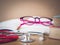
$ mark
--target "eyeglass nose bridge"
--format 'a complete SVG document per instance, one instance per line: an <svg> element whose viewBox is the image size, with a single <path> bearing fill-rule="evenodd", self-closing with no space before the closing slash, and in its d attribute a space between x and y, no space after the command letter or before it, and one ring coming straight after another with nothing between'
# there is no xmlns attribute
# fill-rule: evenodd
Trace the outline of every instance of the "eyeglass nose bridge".
<svg viewBox="0 0 60 45"><path fill-rule="evenodd" d="M38 17L33 18L35 19L35 22L40 22L40 18Z"/></svg>

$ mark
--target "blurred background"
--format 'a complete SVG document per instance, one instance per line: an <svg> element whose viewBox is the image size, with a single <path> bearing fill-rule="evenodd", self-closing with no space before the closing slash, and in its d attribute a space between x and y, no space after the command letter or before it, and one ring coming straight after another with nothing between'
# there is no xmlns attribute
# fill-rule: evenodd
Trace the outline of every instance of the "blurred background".
<svg viewBox="0 0 60 45"><path fill-rule="evenodd" d="M11 19L20 18L22 16L41 16L39 17L43 16L52 18L55 14L56 15L60 14L60 0L0 0L0 6L1 4L0 8L0 12L1 10L0 15L0 22Z"/></svg>

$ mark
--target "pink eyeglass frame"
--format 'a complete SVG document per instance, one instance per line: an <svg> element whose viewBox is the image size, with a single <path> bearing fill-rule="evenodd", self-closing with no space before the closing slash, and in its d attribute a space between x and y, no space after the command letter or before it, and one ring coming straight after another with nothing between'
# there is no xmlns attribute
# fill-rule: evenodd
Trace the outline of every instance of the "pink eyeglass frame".
<svg viewBox="0 0 60 45"><path fill-rule="evenodd" d="M19 30L21 26L26 24L27 25L39 24L41 24L45 26L49 26L52 25L52 19L47 17L38 17L28 16L24 16L20 18L20 21L23 21L23 23L19 25L20 26L16 29ZM51 21L40 22L42 21L40 20L41 18L45 18L49 20ZM23 19L27 17L35 19L35 21L27 20ZM37 18L39 21L36 21ZM48 24L50 25L45 25ZM44 24L45 23L47 24Z"/></svg>

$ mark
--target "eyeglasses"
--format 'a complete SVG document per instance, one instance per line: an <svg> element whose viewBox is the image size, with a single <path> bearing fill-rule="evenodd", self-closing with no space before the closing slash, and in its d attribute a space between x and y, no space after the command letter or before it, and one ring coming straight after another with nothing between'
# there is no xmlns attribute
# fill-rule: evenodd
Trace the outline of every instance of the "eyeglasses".
<svg viewBox="0 0 60 45"><path fill-rule="evenodd" d="M29 16L26 16L22 17L19 19L25 23L34 23L32 24L36 23L45 24L45 25L49 24L50 25L52 21L52 19L47 17L37 17Z"/></svg>
<svg viewBox="0 0 60 45"><path fill-rule="evenodd" d="M53 25L52 24L52 19L48 17L44 17L32 16L24 16L20 18L20 21L24 22L19 26L21 26L25 24L29 25L36 24L41 24L45 26Z"/></svg>

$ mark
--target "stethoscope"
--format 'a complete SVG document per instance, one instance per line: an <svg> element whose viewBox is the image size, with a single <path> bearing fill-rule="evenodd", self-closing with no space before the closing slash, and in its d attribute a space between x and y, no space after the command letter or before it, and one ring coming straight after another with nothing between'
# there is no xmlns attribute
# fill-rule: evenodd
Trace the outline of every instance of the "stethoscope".
<svg viewBox="0 0 60 45"><path fill-rule="evenodd" d="M21 26L26 25L30 25L30 26L34 24L41 24L45 26L49 26L52 25L52 19L47 17L40 17L34 16L36 17L32 16L22 16L24 17L20 17L20 21L24 22L18 26L17 30L19 30ZM46 19L45 21L41 21L43 20ZM30 18L31 20L29 20ZM32 20L32 19L33 19L34 20ZM42 19L42 20L41 20L41 19Z"/></svg>

